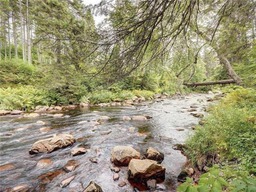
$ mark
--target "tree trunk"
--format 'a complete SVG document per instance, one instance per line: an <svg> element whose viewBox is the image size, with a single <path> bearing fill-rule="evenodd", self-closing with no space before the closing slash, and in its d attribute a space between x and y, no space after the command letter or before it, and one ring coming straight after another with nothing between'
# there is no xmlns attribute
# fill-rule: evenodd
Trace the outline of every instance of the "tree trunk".
<svg viewBox="0 0 256 192"><path fill-rule="evenodd" d="M27 39L27 60L30 65L32 63L31 52L31 34L30 27L29 12L29 7L28 0L26 0L26 23Z"/></svg>
<svg viewBox="0 0 256 192"><path fill-rule="evenodd" d="M183 85L194 87L201 86L213 85L220 84L227 84L236 83L235 80L231 79L227 79L229 80L223 80L211 82L206 82L192 83L184 83Z"/></svg>
<svg viewBox="0 0 256 192"><path fill-rule="evenodd" d="M209 37L205 34L198 30L195 30L195 32L203 38L215 51L216 52L219 59L221 65L222 64L224 66L227 71L228 75L236 82L236 84L240 85L242 84L242 80L241 79L236 73L233 69L232 66L229 61L224 55L220 53L221 51L218 46L219 45L214 44Z"/></svg>
<svg viewBox="0 0 256 192"><path fill-rule="evenodd" d="M224 65L225 69L226 69L229 76L234 80L236 84L240 85L242 84L242 80L241 79L236 73L233 69L228 59L224 56L218 53L217 53L220 60L220 63Z"/></svg>
<svg viewBox="0 0 256 192"><path fill-rule="evenodd" d="M15 52L15 57L17 60L18 56L18 52L17 37L17 33L16 20L14 16L14 14L12 15L13 33L14 44Z"/></svg>
<svg viewBox="0 0 256 192"><path fill-rule="evenodd" d="M8 55L10 60L12 56L11 55L11 45L12 47L11 40L11 30L10 19L9 14L7 19L8 31L8 42L9 50Z"/></svg>
<svg viewBox="0 0 256 192"><path fill-rule="evenodd" d="M24 27L25 29L23 20L22 7L22 3L21 1L23 0L19 0L19 4L20 20L21 36L21 43L20 41L22 48L22 53L23 61L26 61L26 57L25 44L25 32Z"/></svg>

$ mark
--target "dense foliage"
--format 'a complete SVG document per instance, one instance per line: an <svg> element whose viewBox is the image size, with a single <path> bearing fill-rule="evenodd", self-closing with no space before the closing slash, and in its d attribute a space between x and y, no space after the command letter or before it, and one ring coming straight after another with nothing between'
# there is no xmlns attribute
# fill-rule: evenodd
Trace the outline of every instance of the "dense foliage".
<svg viewBox="0 0 256 192"><path fill-rule="evenodd" d="M221 191L227 188L227 191L251 191L255 190L256 176L256 143L256 91L252 89L237 88L237 89L228 94L218 105L211 108L209 116L205 120L206 123L202 126L198 126L194 136L191 137L187 142L187 148L185 152L192 161L195 166L200 166L203 158L208 160L203 166L211 166L215 163L222 163L201 176L198 185L196 187L190 178L185 183L180 186L180 191L186 191L183 189L188 189L187 191L199 191L203 190L208 191ZM215 189L210 189L210 184ZM209 157L214 160L209 161Z"/></svg>

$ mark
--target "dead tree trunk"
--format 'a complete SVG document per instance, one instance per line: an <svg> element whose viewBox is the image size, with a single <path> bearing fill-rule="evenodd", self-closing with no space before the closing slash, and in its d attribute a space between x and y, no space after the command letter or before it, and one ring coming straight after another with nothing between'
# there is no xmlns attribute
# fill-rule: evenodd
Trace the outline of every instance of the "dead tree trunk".
<svg viewBox="0 0 256 192"><path fill-rule="evenodd" d="M241 79L236 73L233 69L230 63L226 57L218 53L218 56L221 64L223 64L225 68L226 69L229 76L234 80L236 84L240 85L242 84L242 80Z"/></svg>
<svg viewBox="0 0 256 192"><path fill-rule="evenodd" d="M226 79L228 80L223 80L211 82L207 82L191 83L184 83L184 85L192 87L203 86L211 85L222 84L228 84L235 83L237 82L233 79Z"/></svg>

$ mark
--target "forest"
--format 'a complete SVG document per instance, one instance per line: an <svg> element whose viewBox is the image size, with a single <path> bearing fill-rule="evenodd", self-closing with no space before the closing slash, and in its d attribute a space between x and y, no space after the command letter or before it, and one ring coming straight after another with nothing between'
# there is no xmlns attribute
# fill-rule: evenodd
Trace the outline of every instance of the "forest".
<svg viewBox="0 0 256 192"><path fill-rule="evenodd" d="M137 97L147 101L156 99L156 95L181 96L193 93L204 93L220 90L225 96L215 105L207 109L208 116L202 119L204 123L197 125L194 135L188 138L181 150L189 159L189 163L197 172L180 183L176 190L185 192L204 191L256 191L256 42L256 0L250 0L145 0L103 0L97 4L86 4L81 0L0 0L0 112L18 110L26 113L34 111L39 106L61 106L82 104L96 106L102 103L121 102ZM94 20L99 16L103 16L104 20L99 23Z"/></svg>

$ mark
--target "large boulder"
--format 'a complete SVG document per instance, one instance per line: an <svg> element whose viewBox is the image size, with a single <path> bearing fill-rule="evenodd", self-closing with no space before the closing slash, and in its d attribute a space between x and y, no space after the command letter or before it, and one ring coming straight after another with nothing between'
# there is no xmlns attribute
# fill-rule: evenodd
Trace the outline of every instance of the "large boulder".
<svg viewBox="0 0 256 192"><path fill-rule="evenodd" d="M120 166L127 166L129 163L131 159L140 159L140 153L130 146L117 146L113 148L111 152L111 160L115 165Z"/></svg>
<svg viewBox="0 0 256 192"><path fill-rule="evenodd" d="M147 159L142 160L136 159L132 159L129 164L128 169L128 178L133 181L136 182L145 182L150 179L155 179L158 181L163 181L165 178L165 168L161 165L159 164L155 161Z"/></svg>
<svg viewBox="0 0 256 192"><path fill-rule="evenodd" d="M91 181L88 186L87 186L83 192L103 192L103 191L100 186L95 183L96 182Z"/></svg>
<svg viewBox="0 0 256 192"><path fill-rule="evenodd" d="M161 163L164 159L164 154L151 147L149 147L146 152L145 157L148 159L158 161L156 162Z"/></svg>
<svg viewBox="0 0 256 192"><path fill-rule="evenodd" d="M68 134L60 134L58 135L54 135L52 138L40 140L34 143L29 151L30 154L34 154L47 152L49 153L55 150L66 147L71 145L75 142L75 138L72 135Z"/></svg>

